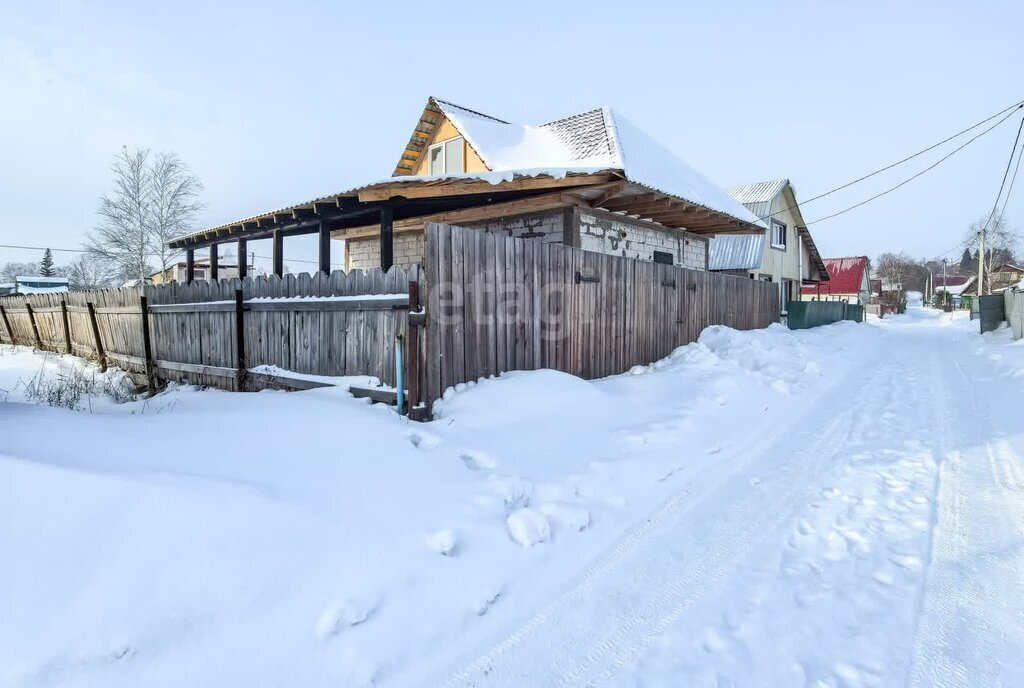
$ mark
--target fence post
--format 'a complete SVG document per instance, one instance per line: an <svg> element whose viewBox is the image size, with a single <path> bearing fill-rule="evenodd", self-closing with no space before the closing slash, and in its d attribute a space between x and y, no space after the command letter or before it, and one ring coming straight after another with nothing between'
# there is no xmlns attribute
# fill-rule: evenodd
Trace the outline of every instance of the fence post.
<svg viewBox="0 0 1024 688"><path fill-rule="evenodd" d="M419 383L420 367L419 344L419 330L422 317L420 313L419 282L412 279L409 283L409 307L407 313L407 342L406 353L408 396L406 403L407 407L407 415L412 418L419 403L420 398Z"/></svg>
<svg viewBox="0 0 1024 688"><path fill-rule="evenodd" d="M236 288L235 293L236 358L236 382L238 391L244 391L247 374L247 370L245 350L244 323L244 312L243 291Z"/></svg>
<svg viewBox="0 0 1024 688"><path fill-rule="evenodd" d="M61 309L63 325L65 337L65 341L68 354L73 354L73 350L69 323L69 319L66 300L62 298L61 303Z"/></svg>
<svg viewBox="0 0 1024 688"><path fill-rule="evenodd" d="M94 341L94 345L101 365L101 372L106 372L107 368L107 362L99 330L94 307L93 302L87 302L86 305L90 321Z"/></svg>
<svg viewBox="0 0 1024 688"><path fill-rule="evenodd" d="M144 354L144 359L147 379L149 388L151 392L156 392L156 380L153 365L151 348L150 329L149 324L147 299L144 295L140 297L140 303L142 323L142 331Z"/></svg>
<svg viewBox="0 0 1024 688"><path fill-rule="evenodd" d="M10 340L10 345L17 345L17 339L8 319L7 313L6 312L2 305L0 305L0 319L1 317Z"/></svg>
<svg viewBox="0 0 1024 688"><path fill-rule="evenodd" d="M36 321L34 312L30 303L26 300L25 306L30 320L34 338L35 340L36 348L42 350L43 348Z"/></svg>

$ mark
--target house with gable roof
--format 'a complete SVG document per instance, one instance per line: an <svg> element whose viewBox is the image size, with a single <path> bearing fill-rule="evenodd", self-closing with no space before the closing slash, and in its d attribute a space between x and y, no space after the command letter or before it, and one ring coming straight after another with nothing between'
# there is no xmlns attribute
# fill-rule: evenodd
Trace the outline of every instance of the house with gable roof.
<svg viewBox="0 0 1024 688"><path fill-rule="evenodd" d="M730 187L726 191L767 225L761 234L715 236L709 242L709 269L779 284L781 305L784 309L787 301L798 300L803 285L815 285L829 280L828 272L802 216L793 186L787 178L753 184Z"/></svg>
<svg viewBox="0 0 1024 688"><path fill-rule="evenodd" d="M815 300L844 301L851 304L868 305L871 293L869 259L865 256L823 259L829 275L829 281L810 286L804 286L802 292L802 300ZM883 281L882 290L886 289Z"/></svg>
<svg viewBox="0 0 1024 688"><path fill-rule="evenodd" d="M402 150L391 177L334 194L195 232L169 242L170 247L186 251L186 265L194 265L196 251L209 250L210 279L218 278L217 246L238 241L239 273L245 274L246 240L272 238L273 273L282 274L285 239L298 234L319 234L320 271L329 272L333 240L345 240L346 268L388 267L422 262L424 250L424 229L427 222L449 223L529 240L560 243L586 250L706 270L708 237L723 234L763 234L766 226L747 208L620 114L608 108L597 108L538 125L516 124L435 98L429 98Z"/></svg>

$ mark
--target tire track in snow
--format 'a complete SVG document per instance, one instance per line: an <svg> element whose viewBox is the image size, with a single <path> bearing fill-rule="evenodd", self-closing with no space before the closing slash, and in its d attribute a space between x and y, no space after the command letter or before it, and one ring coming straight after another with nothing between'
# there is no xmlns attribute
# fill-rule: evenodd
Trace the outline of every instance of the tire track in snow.
<svg viewBox="0 0 1024 688"><path fill-rule="evenodd" d="M954 440L948 423L939 423L940 443L945 460L940 466L938 512L932 528L932 555L923 592L923 602L917 625L907 683L912 686L1006 686L1005 673L1014 667L1004 667L999 656L1018 658L1024 650L1019 640L1007 634L1007 625L989 618L989 613L1000 608L993 603L1004 597L1013 606L1002 613L1018 617L1018 632L1024 625L1024 610L1020 609L1024 586L1021 580L1021 555L1012 563L1012 553L1001 552L1006 539L1007 521L1013 521L1016 536L1021 534L1024 512L1019 492L1019 455L993 428L990 410L974 388L959 361L947 352L958 374L956 390L947 376L940 373L944 388L939 396L947 419L952 417L949 398L970 400L970 422L960 425L960 437Z"/></svg>
<svg viewBox="0 0 1024 688"><path fill-rule="evenodd" d="M739 459L736 464L719 463L691 479L649 518L634 528L579 576L568 590L488 650L442 680L424 685L465 686L502 685L522 686L561 685L601 685L635 657L763 539L771 536L820 490L820 478L842 466L833 461L855 429L855 408L845 404L838 409L821 403L802 419L809 444L802 451L792 452L794 438L783 431L780 439ZM895 365L851 372L836 388L863 388L895 372ZM760 472L772 475L752 490L746 470L757 459ZM703 507L710 527L701 533L691 532ZM735 501L735 506L723 513L722 505ZM687 537L678 541L673 537L676 531Z"/></svg>

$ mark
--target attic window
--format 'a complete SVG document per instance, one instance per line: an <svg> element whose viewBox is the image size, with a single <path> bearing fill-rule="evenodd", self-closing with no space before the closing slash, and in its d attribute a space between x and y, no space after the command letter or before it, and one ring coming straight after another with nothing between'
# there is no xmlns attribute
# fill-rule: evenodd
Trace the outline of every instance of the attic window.
<svg viewBox="0 0 1024 688"><path fill-rule="evenodd" d="M428 148L429 175L460 174L465 172L464 155L464 140L460 136L431 146Z"/></svg>
<svg viewBox="0 0 1024 688"><path fill-rule="evenodd" d="M772 248L786 250L786 230L787 228L785 224L773 219L770 221L771 243Z"/></svg>

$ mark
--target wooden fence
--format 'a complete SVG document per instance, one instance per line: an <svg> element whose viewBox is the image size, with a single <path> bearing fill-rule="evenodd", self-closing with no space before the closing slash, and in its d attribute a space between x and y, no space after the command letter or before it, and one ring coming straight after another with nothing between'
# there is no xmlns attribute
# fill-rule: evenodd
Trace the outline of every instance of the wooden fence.
<svg viewBox="0 0 1024 688"><path fill-rule="evenodd" d="M680 345L695 341L705 326L719 324L741 329L761 328L779 320L779 286L760 281L583 251L562 245L520 239L439 224L427 224L424 270L429 291L425 385L427 399L437 399L451 385L511 370L551 368L586 378L602 377L662 358Z"/></svg>
<svg viewBox="0 0 1024 688"><path fill-rule="evenodd" d="M267 375L239 375L239 371L266 364L294 373L325 376L374 375L390 386L395 382L394 340L407 331L409 281L419 280L418 266L408 270L395 266L385 274L379 269L312 275L306 274L172 284L132 288L6 297L0 298L0 340L109 362L156 383L162 380L185 380L232 390L278 386L304 388L312 385L294 377Z"/></svg>
<svg viewBox="0 0 1024 688"><path fill-rule="evenodd" d="M278 386L300 388L317 385L292 376L254 375L244 371L266 364L293 373L326 376L373 375L389 386L396 384L394 343L397 335L407 342L405 376L412 402L437 400L452 385L508 371L552 368L586 378L602 377L662 358L676 347L696 340L706 326L720 324L740 329L762 328L779 319L778 286L748 279L589 252L568 247L432 223L427 227L425 265L391 269L261 278L0 298L0 340L107 361L146 379L153 388L162 380L185 380L232 390ZM426 331L409 324L410 285L427 297Z"/></svg>

